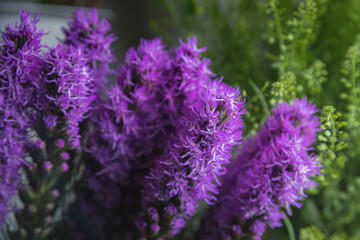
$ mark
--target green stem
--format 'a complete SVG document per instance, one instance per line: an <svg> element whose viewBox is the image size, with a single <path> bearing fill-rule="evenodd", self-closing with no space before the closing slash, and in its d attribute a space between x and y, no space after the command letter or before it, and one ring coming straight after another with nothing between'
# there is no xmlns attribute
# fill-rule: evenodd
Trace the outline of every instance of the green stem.
<svg viewBox="0 0 360 240"><path fill-rule="evenodd" d="M283 220L284 223L286 227L288 232L289 240L296 240L294 229L290 220L286 214L285 217Z"/></svg>
<svg viewBox="0 0 360 240"><path fill-rule="evenodd" d="M281 55L283 55L284 50L283 50L285 46L283 37L282 32L281 22L280 15L277 8L276 3L277 5L277 0L272 0L271 2L270 0L270 5L273 11L276 32L279 43L280 56ZM279 66L279 75L282 76L280 75L284 74L285 70L284 66L281 63ZM281 59L280 60L281 62Z"/></svg>

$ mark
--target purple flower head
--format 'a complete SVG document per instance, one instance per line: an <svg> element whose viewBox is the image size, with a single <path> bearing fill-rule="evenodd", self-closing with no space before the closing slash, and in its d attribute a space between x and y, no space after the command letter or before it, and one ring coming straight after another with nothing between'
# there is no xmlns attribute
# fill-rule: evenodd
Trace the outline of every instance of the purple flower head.
<svg viewBox="0 0 360 240"><path fill-rule="evenodd" d="M73 16L68 24L68 28L62 28L65 35L64 45L73 45L77 48L82 48L88 57L88 64L89 62L95 71L96 79L106 73L109 69L108 64L115 61L115 57L112 50L111 45L116 39L111 32L111 27L108 21L103 18L99 19L97 11L94 7L87 15L82 9L76 10Z"/></svg>
<svg viewBox="0 0 360 240"><path fill-rule="evenodd" d="M111 178L117 182L125 181L130 167L138 169L145 165L151 164L154 154L163 151L167 138L165 128L169 123L169 115L167 112L167 103L163 95L170 91L167 86L171 79L167 76L170 66L170 58L159 38L152 41L142 40L140 46L136 50L132 48L127 52L124 65L122 65L116 81L107 91L108 99L98 102L97 110L93 115L93 120L96 125L97 132L92 135L90 142L89 152L102 164L102 174L108 173ZM132 166L128 163L132 160ZM147 158L149 162L144 162Z"/></svg>
<svg viewBox="0 0 360 240"><path fill-rule="evenodd" d="M53 126L59 118L66 119L67 129L71 142L74 147L79 147L79 132L78 125L86 116L92 102L95 98L94 94L92 72L86 65L86 61L81 50L71 46L64 48L60 45L55 46L57 47L51 49L44 57L44 63L43 70L45 73L42 83L42 88L37 108L41 111L50 113L45 119L48 126Z"/></svg>
<svg viewBox="0 0 360 240"><path fill-rule="evenodd" d="M229 86L219 80L212 80L213 73L208 68L209 60L201 58L200 51L196 46L196 38L181 44L177 49L173 64L180 71L175 73L178 83L178 87L176 95L182 100L176 120L172 123L176 131L172 136L163 155L156 160L156 166L150 169L150 173L144 181L146 201L160 201L168 203L179 201L178 212L174 217L174 222L183 223L179 220L194 214L198 200L204 200L210 204L215 203L218 192L217 187L219 183L218 177L226 173L226 167L231 157L231 145L240 144L243 123L242 116L245 112L244 101L240 101L240 91ZM175 228L173 233L177 232L184 224L174 224Z"/></svg>
<svg viewBox="0 0 360 240"><path fill-rule="evenodd" d="M20 22L15 22L14 26L7 25L4 32L2 32L2 36L3 40L1 44L2 44L2 51L5 53L9 53L14 54L18 51L25 52L35 51L39 51L41 47L41 39L43 32L38 30L36 25L39 20L36 15L33 19L30 13L26 14L26 10L20 10L19 14L20 16Z"/></svg>
<svg viewBox="0 0 360 240"><path fill-rule="evenodd" d="M319 173L321 167L315 156L310 152L315 141L316 135L320 123L318 117L314 115L317 111L315 106L305 98L300 100L296 98L292 104L281 103L273 109L273 113L259 130L256 136L248 138L228 169L228 173L225 177L220 192L218 203L211 209L209 216L213 215L208 224L204 224L204 229L213 235L220 234L219 238L243 233L258 236L262 235L267 225L271 227L281 226L281 219L285 216L281 209L284 205L290 215L290 206L302 207L299 201L306 197L304 190L315 186L317 184L309 178ZM235 233L231 226L239 224L246 227ZM219 231L214 231L214 224L220 226Z"/></svg>
<svg viewBox="0 0 360 240"><path fill-rule="evenodd" d="M30 19L30 12L27 16L26 11L20 10L20 22L15 22L14 26L7 25L4 32L1 32L0 51L0 89L2 93L2 97L4 101L11 101L15 104L20 104L24 106L28 104L34 94L35 90L39 86L40 74L40 51L41 47L40 43L43 33L37 29L36 24L38 21L37 17Z"/></svg>
<svg viewBox="0 0 360 240"><path fill-rule="evenodd" d="M179 218L185 218L194 214L198 200L204 200L210 204L215 203L218 192L217 187L219 183L218 177L226 173L226 167L231 157L231 145L240 144L243 122L241 116L245 113L243 101L239 101L240 94L239 90L226 85L220 81L213 81L201 92L198 88L199 97L197 102L187 102L183 109L183 115L179 116L176 128L180 131L171 139L164 155L158 159L156 167L152 168L149 175L145 181L146 190L145 194L151 199L159 201L170 202L177 198L180 203L178 213L175 217L179 223Z"/></svg>
<svg viewBox="0 0 360 240"><path fill-rule="evenodd" d="M175 68L177 69L175 79L179 81L179 88L190 97L192 93L196 93L196 89L205 85L209 83L211 77L215 77L215 75L209 68L210 60L206 58L202 58L201 52L205 52L206 48L199 49L197 46L197 40L195 35L192 39L188 37L187 42L182 42L180 39L180 46L175 49L175 55L173 63Z"/></svg>

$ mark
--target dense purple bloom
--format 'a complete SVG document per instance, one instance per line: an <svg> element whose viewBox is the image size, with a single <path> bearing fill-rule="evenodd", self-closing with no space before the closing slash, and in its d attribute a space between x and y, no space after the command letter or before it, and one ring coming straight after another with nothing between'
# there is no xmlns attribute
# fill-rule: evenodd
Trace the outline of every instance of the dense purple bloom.
<svg viewBox="0 0 360 240"><path fill-rule="evenodd" d="M115 57L111 45L116 39L111 32L111 27L108 21L105 18L99 19L97 11L94 7L87 15L82 9L76 10L73 16L68 24L68 28L63 28L63 32L65 33L65 37L64 44L74 46L77 48L82 48L84 52L88 57L88 62L94 70L95 74L95 79L102 78L109 70L109 63L115 62Z"/></svg>
<svg viewBox="0 0 360 240"><path fill-rule="evenodd" d="M275 227L282 225L280 220L285 216L280 207L285 206L287 213L291 215L290 206L302 207L299 201L306 197L304 190L315 186L317 184L309 178L319 173L320 166L314 155L310 152L315 141L319 123L318 117L313 114L317 112L316 106L311 103L307 103L307 98L293 100L293 104L281 103L273 109L273 115L268 118L255 137L247 139L230 166L227 174L224 178L218 203L210 210L209 217L203 226L203 230L208 233L204 239L219 239L237 235L244 236L261 236L265 230L266 226Z"/></svg>
<svg viewBox="0 0 360 240"><path fill-rule="evenodd" d="M185 225L185 219L193 214L199 200L204 199L210 204L216 200L218 177L226 172L225 168L231 156L231 146L240 143L243 122L241 116L245 113L243 101L239 101L240 91L211 78L215 76L208 67L211 62L200 55L204 50L196 47L196 37L185 42L180 42L180 46L172 52L168 52L159 38L148 41L142 40L139 48L129 48L116 81L107 92L108 98L100 101L93 118L97 131L90 137L89 152L96 161L93 169L100 168L96 173L89 174L89 185L94 191L95 199L109 198L103 200L107 209L115 207L111 203L123 201L106 192L110 186L112 191L116 188L121 189L118 197L129 196L126 192L130 191L138 202L130 215L139 215L138 226L158 226L176 232ZM144 237L148 234L158 234L154 227L153 232L139 231ZM151 221L146 223L143 215L148 215ZM167 209L166 213L155 203L160 201L162 208ZM159 213L168 215L168 217L161 216L155 217ZM143 207L143 213L139 212L139 207ZM131 211L127 207L123 212L126 219L124 211ZM134 193L134 189L141 189ZM165 222L158 223L160 219Z"/></svg>
<svg viewBox="0 0 360 240"><path fill-rule="evenodd" d="M0 48L0 88L4 101L24 105L28 104L34 93L34 88L38 87L40 79L40 73L39 69L42 65L39 65L41 47L40 43L42 35L41 31L37 30L36 25L38 21L37 17L31 19L29 14L22 10L20 13L20 23L16 22L13 26L9 25L5 26L5 31L1 33L2 37Z"/></svg>
<svg viewBox="0 0 360 240"><path fill-rule="evenodd" d="M184 99L184 104L181 115L176 123L177 132L170 140L164 154L156 160L156 166L151 169L149 174L144 181L146 188L144 192L147 201L152 202L161 201L167 203L175 202L179 204L177 212L172 223L173 233L176 233L184 225L181 219L193 215L197 206L198 201L203 199L210 204L215 203L218 192L217 187L219 183L218 177L226 173L225 166L228 164L231 157L231 149L232 145L239 144L241 139L241 131L243 123L241 116L245 111L243 109L245 103L237 101L239 98L239 91L219 81L211 81L202 91L198 88L199 99Z"/></svg>
<svg viewBox="0 0 360 240"><path fill-rule="evenodd" d="M48 126L56 126L56 122L50 118L60 119L65 118L65 122L67 126L67 131L69 138L69 142L76 148L80 147L79 123L85 118L90 109L90 105L95 98L93 86L93 81L92 72L87 65L87 58L84 57L82 50L71 46L65 48L58 44L55 48L51 48L43 57L44 61L42 70L44 74L39 90L40 96L36 107L38 111L45 112L46 119L45 120Z"/></svg>
<svg viewBox="0 0 360 240"><path fill-rule="evenodd" d="M153 158L162 152L165 145L167 137L166 126L170 124L170 113L167 112L167 101L163 95L167 93L172 94L168 86L172 79L168 76L170 69L170 57L159 39L151 41L143 41L137 50L130 48L126 55L125 62L122 66L116 81L107 92L108 99L102 101L98 100L98 108L93 114L93 119L96 125L97 130L90 138L89 150L93 155L102 165L101 174L109 174L109 178L118 183L125 185L128 180L130 168L138 169L145 168L152 164Z"/></svg>
<svg viewBox="0 0 360 240"><path fill-rule="evenodd" d="M139 189L141 185L141 180L149 169L154 163L154 158L162 154L166 145L169 133L172 129L170 121L173 116L168 109L169 102L173 99L173 91L169 88L173 85L171 75L171 59L160 39L155 39L151 41L142 41L140 46L136 49L132 48L128 50L124 63L117 74L115 83L109 86L106 91L107 99L97 98L96 109L91 113L95 131L90 136L87 150L92 158L87 164L85 175L88 184L93 193L91 197L95 203L97 209L103 216L114 215L113 212L119 212L123 219L128 219L128 224L137 217L126 216L132 211L136 213L139 209ZM116 221L112 221L112 216L106 217L111 224L106 224L107 228ZM94 210L89 214L94 215ZM90 198L85 196L84 200Z"/></svg>
<svg viewBox="0 0 360 240"><path fill-rule="evenodd" d="M211 61L201 57L201 52L205 51L205 48L201 49L197 48L196 37L185 42L180 41L180 46L176 49L173 64L175 69L174 74L177 82L175 92L175 104L180 103L177 107L177 116L172 123L176 131L169 140L163 155L155 160L156 165L150 169L150 173L143 182L145 187L143 205L150 205L160 201L166 206L174 206L174 202L177 209L171 220L170 226L174 235L185 225L185 219L194 214L198 201L203 200L210 204L215 203L218 192L217 187L219 183L218 177L226 173L225 166L230 162L232 145L240 144L243 123L242 116L245 112L243 101L239 101L240 95L239 90L233 88L218 80L211 80L215 75L208 67Z"/></svg>

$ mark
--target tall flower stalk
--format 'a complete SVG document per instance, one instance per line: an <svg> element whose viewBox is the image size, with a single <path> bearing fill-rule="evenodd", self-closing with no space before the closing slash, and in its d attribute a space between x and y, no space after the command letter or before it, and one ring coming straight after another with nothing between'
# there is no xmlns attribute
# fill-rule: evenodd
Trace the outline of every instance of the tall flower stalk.
<svg viewBox="0 0 360 240"><path fill-rule="evenodd" d="M320 174L320 166L315 155L311 153L316 137L316 133L320 124L318 117L314 115L317 111L316 106L311 103L307 103L307 98L296 99L290 104L283 102L274 107L272 115L266 121L255 136L246 140L241 148L237 153L228 169L228 173L224 177L219 196L219 201L211 208L200 232L199 238L204 239L260 239L265 230L266 226L275 227L281 226L281 220L286 215L282 210L283 206L287 214L291 215L291 206L302 207L300 201L306 197L304 190L315 186L316 184L310 177Z"/></svg>
<svg viewBox="0 0 360 240"><path fill-rule="evenodd" d="M10 172L0 180L9 182L2 196L6 196L5 204L13 197L17 188L23 207L10 210L15 210L18 227L16 231L9 232L9 236L14 239L47 239L51 233L54 222L55 213L60 203L58 196L65 191L65 187L69 179L69 171L72 167L72 161L80 144L79 124L85 117L94 98L93 81L92 72L87 65L88 61L81 49L59 45L46 51L41 42L42 31L37 30L36 25L38 21L37 17L33 18L24 11L20 11L20 21L12 26L8 25L2 35L3 40L0 46L1 51L0 80L1 111L3 112L0 129L6 146L2 147L1 161L3 165L9 165Z"/></svg>
<svg viewBox="0 0 360 240"><path fill-rule="evenodd" d="M216 201L218 177L224 174L231 155L231 146L240 144L243 122L241 116L245 113L244 102L240 100L240 92L217 79L208 67L209 60L200 56L205 49L198 49L195 37L185 42L180 41L180 45L172 52L167 51L160 39L143 40L137 49L132 48L128 50L124 63L121 67L115 84L110 86L107 99L100 102L93 119L96 129L90 138L88 151L92 162L86 171L89 186L93 191L93 197L97 204L98 212L121 212L113 228L120 228L119 234L123 234L127 240L136 237L155 238L168 237L178 232L185 224L186 219L195 213L198 201L203 199L210 203Z"/></svg>

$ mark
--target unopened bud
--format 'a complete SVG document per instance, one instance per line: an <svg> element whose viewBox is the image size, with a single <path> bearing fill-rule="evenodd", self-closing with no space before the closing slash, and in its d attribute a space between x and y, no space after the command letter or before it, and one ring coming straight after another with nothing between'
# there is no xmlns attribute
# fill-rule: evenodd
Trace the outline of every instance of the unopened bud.
<svg viewBox="0 0 360 240"><path fill-rule="evenodd" d="M59 190L55 189L52 191L52 194L55 199L56 198L58 197L60 193L59 194Z"/></svg>
<svg viewBox="0 0 360 240"><path fill-rule="evenodd" d="M157 224L155 223L151 225L151 229L152 233L157 234L159 232L160 228L161 227Z"/></svg>
<svg viewBox="0 0 360 240"><path fill-rule="evenodd" d="M63 152L61 155L61 158L65 161L69 160L70 156L71 155L67 152Z"/></svg>
<svg viewBox="0 0 360 240"><path fill-rule="evenodd" d="M50 211L53 210L55 206L54 203L47 203L46 205L46 209Z"/></svg>
<svg viewBox="0 0 360 240"><path fill-rule="evenodd" d="M61 164L62 172L67 172L69 168L68 164L64 162L64 163Z"/></svg>
<svg viewBox="0 0 360 240"><path fill-rule="evenodd" d="M62 139L58 139L56 142L57 147L61 148L64 147L65 143L66 142Z"/></svg>
<svg viewBox="0 0 360 240"><path fill-rule="evenodd" d="M50 171L52 169L53 165L51 162L47 161L45 161L43 167L44 165L44 168L48 171Z"/></svg>

